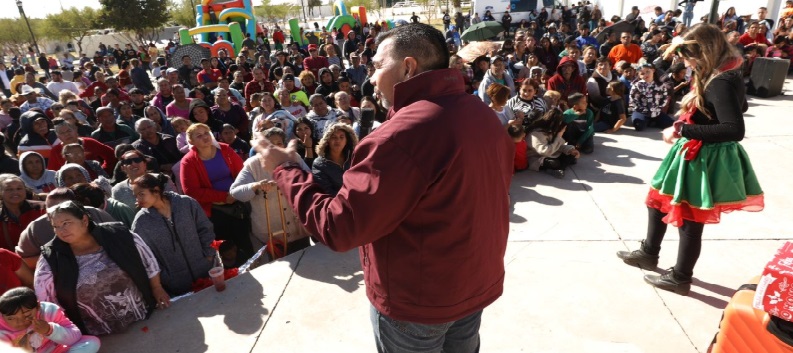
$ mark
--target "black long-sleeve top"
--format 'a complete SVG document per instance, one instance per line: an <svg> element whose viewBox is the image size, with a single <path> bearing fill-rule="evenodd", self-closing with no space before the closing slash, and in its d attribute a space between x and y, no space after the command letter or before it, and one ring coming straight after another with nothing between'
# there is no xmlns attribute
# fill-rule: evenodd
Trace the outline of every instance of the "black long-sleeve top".
<svg viewBox="0 0 793 353"><path fill-rule="evenodd" d="M712 143L736 141L741 141L745 134L745 127L743 113L749 108L745 96L745 88L740 70L732 70L713 79L705 90L705 108L710 114L712 119L708 118L703 112L697 111L692 118L694 124L687 124L682 126L681 135L686 138L700 140L706 143Z"/></svg>

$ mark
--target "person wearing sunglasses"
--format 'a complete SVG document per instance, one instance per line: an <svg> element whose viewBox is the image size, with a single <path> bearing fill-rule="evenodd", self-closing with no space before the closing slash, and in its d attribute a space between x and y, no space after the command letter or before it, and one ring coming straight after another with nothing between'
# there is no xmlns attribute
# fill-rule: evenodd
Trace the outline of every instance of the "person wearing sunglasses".
<svg viewBox="0 0 793 353"><path fill-rule="evenodd" d="M134 210L137 209L135 197L132 188L132 182L144 175L148 172L147 167L147 156L135 148L123 153L119 161L121 166L121 170L126 174L127 178L113 186L111 196L114 199L128 206ZM164 191L171 192L176 192L176 188L171 180L164 186Z"/></svg>
<svg viewBox="0 0 793 353"><path fill-rule="evenodd" d="M71 321L84 333L92 335L102 335L121 332L133 323L148 318L156 308L163 309L170 305L170 298L160 283L160 267L151 250L139 236L129 231L125 226L115 223L94 223L83 206L73 201L68 201L48 209L47 214L57 237L42 248L43 261L39 261L35 273L34 286L38 299L45 301L59 303Z"/></svg>
<svg viewBox="0 0 793 353"><path fill-rule="evenodd" d="M720 222L721 213L742 210L756 212L764 208L763 192L747 154L738 142L744 138L745 131L743 114L748 109L742 75L743 58L717 27L709 24L698 24L668 48L678 54L689 68L695 68L691 92L685 96L681 104L680 117L673 125L662 132L664 141L674 145L650 182L651 188L645 202L649 212L647 236L638 250L616 252L626 264L652 270L657 266L662 242L668 225L679 227L680 238L676 263L669 271L661 275L645 275L644 280L650 285L682 295L690 293L694 267L700 255L704 225Z"/></svg>
<svg viewBox="0 0 793 353"><path fill-rule="evenodd" d="M613 65L622 60L624 60L632 64L636 64L641 59L643 55L641 47L639 45L632 42L632 34L629 32L623 32L620 36L620 40L621 44L615 45L608 54L609 59Z"/></svg>

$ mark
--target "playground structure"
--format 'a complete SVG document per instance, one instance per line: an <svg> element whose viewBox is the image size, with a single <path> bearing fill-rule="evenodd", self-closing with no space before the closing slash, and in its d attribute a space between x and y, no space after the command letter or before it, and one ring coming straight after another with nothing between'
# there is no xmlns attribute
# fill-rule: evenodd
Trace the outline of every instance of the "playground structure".
<svg viewBox="0 0 793 353"><path fill-rule="evenodd" d="M356 23L363 24L368 23L366 8L362 6L357 6L350 8L349 13L343 0L336 0L333 5L333 12L334 16L329 19L325 27L329 31L335 29L340 31L346 36L348 32L352 30ZM288 22L294 40L302 47L308 45L305 35L300 26L300 20L296 18L292 18ZM394 20L385 20L380 23L383 29L387 30L396 26ZM314 33L319 35L319 31Z"/></svg>
<svg viewBox="0 0 793 353"><path fill-rule="evenodd" d="M242 43L245 38L245 34L249 34L253 38L261 29L257 23L254 15L251 0L201 0L200 4L196 6L196 27L179 29L180 45L198 44L210 50L212 56L217 56L219 50L224 49L233 57L242 50ZM200 41L195 41L194 36L200 35ZM219 36L224 36L221 40Z"/></svg>

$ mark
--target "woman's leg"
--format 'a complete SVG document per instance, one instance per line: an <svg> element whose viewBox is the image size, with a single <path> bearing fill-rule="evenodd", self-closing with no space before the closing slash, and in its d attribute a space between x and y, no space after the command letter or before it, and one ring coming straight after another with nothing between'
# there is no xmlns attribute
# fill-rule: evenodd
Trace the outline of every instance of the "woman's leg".
<svg viewBox="0 0 793 353"><path fill-rule="evenodd" d="M660 252L662 242L666 233L668 225L662 219L667 215L656 208L648 207L648 227L645 241L643 243L643 250L649 254L657 256Z"/></svg>
<svg viewBox="0 0 793 353"><path fill-rule="evenodd" d="M691 221L684 220L684 224L679 229L679 234L680 238L677 261L674 270L675 274L682 280L690 280L693 276L693 269L699 257L701 251L702 235L705 224Z"/></svg>
<svg viewBox="0 0 793 353"><path fill-rule="evenodd" d="M617 256L629 265L651 270L657 267L661 245L668 225L662 220L666 215L657 209L648 207L648 225L646 238L641 244L639 249L632 251L618 251Z"/></svg>

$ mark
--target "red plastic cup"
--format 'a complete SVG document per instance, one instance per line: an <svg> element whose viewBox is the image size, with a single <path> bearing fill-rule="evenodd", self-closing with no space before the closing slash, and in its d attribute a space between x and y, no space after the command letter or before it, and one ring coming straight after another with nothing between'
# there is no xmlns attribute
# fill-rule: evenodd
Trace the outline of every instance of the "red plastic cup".
<svg viewBox="0 0 793 353"><path fill-rule="evenodd" d="M221 267L215 267L209 270L209 274L213 282L216 291L221 292L225 290L226 286L224 276L224 269Z"/></svg>

